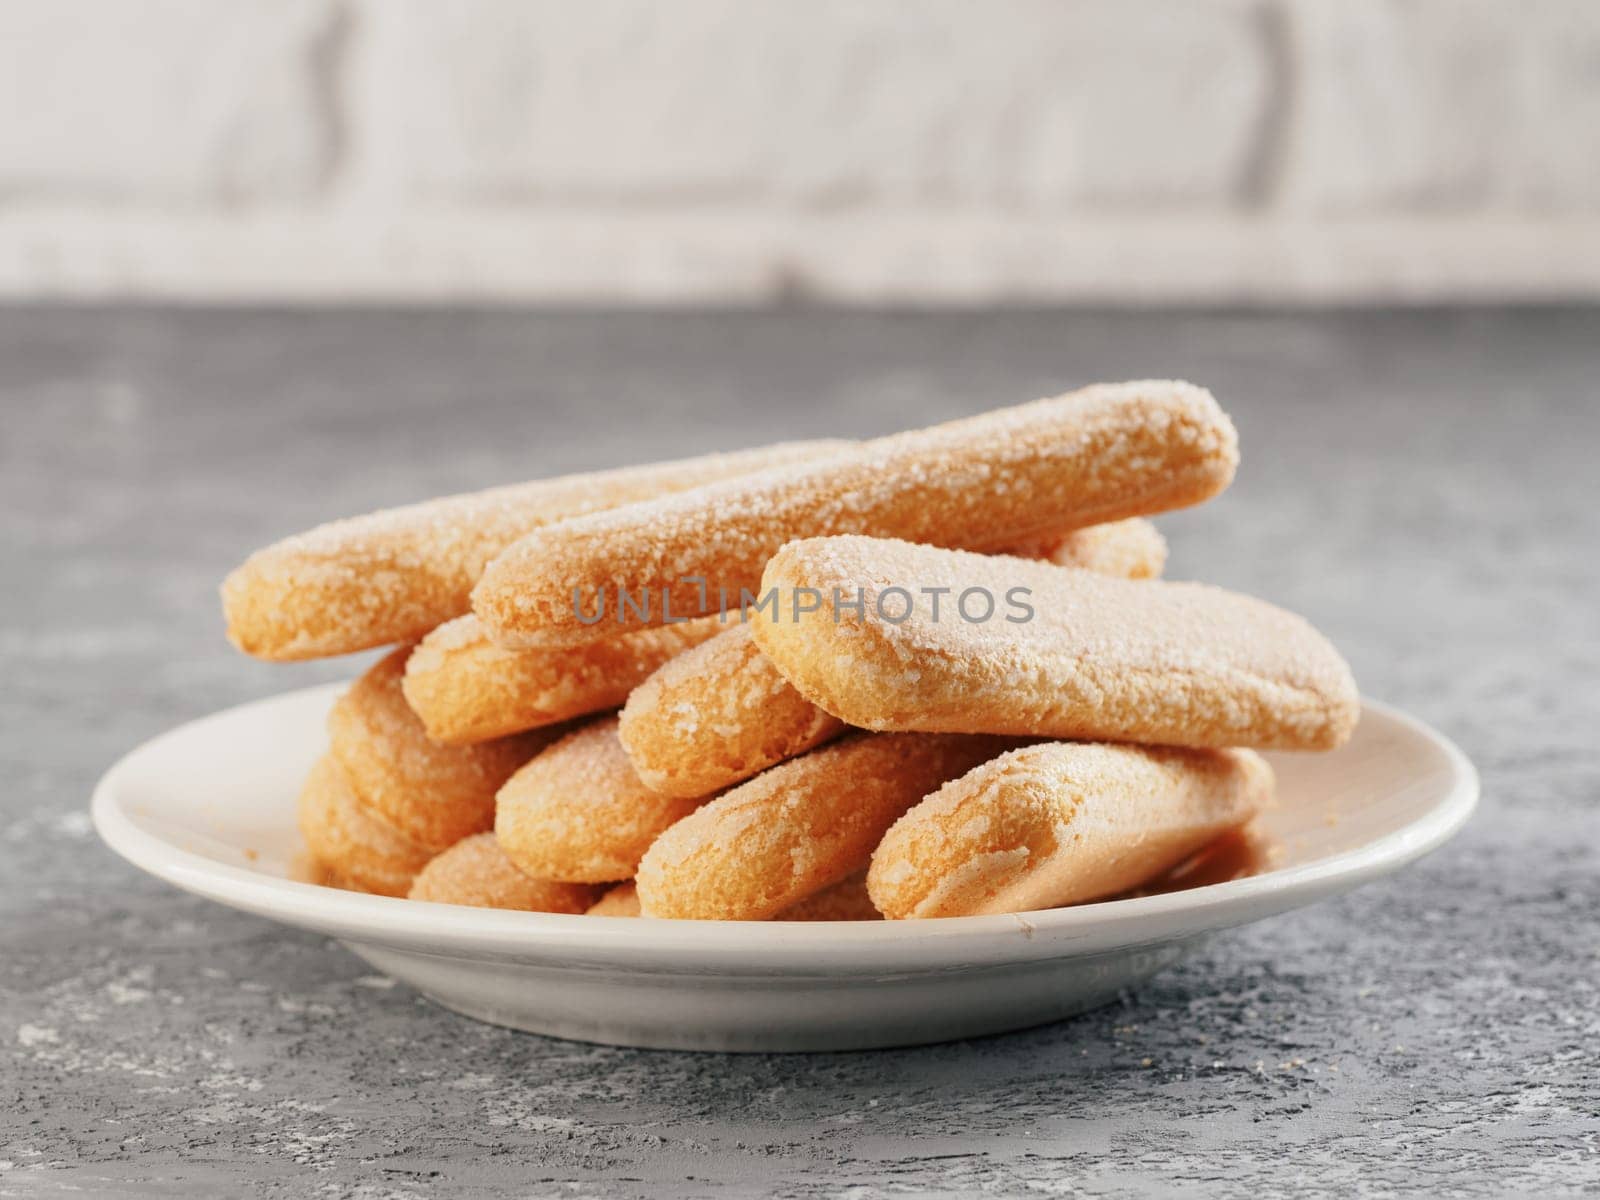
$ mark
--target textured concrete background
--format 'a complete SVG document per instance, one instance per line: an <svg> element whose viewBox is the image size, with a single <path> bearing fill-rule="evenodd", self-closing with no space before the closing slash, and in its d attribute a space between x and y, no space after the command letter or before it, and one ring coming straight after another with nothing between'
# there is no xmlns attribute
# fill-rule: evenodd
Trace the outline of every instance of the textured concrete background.
<svg viewBox="0 0 1600 1200"><path fill-rule="evenodd" d="M1075 298L1294 299L1600 296L1600 14L1592 0L933 0L711 0L566 2L547 0L0 0L0 292L12 295L769 301L799 295L859 301Z"/></svg>
<svg viewBox="0 0 1600 1200"><path fill-rule="evenodd" d="M675 316L139 314L0 311L0 528L5 582L0 601L0 1194L471 1196L522 1194L879 1196L945 1190L1108 1196L1171 1195L1575 1193L1600 1186L1597 685L1595 450L1600 443L1600 315L1593 311L1336 315ZM1028 1033L931 1048L855 1055L741 1057L637 1052L550 1041L475 1024L433 1007L327 942L188 897L128 868L95 842L85 810L91 783L114 757L173 723L249 698L356 670L356 662L276 668L237 657L223 641L214 587L225 570L257 543L333 514L526 476L787 436L878 432L1028 398L1094 379L1172 373L1208 382L1238 420L1245 458L1237 485L1212 506L1162 520L1174 546L1173 572L1242 587L1306 612L1346 651L1366 691L1416 712L1456 738L1484 772L1483 808L1458 841L1400 876L1336 901L1229 934L1109 1009Z"/></svg>

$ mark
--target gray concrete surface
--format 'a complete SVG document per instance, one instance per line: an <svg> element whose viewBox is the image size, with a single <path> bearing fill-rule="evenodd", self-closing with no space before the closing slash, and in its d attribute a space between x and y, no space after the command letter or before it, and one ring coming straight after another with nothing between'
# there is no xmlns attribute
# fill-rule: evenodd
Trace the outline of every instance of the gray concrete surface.
<svg viewBox="0 0 1600 1200"><path fill-rule="evenodd" d="M1600 312L1337 315L647 316L178 314L0 310L0 573L0 1194L394 1196L524 1194L876 1196L946 1191L1095 1196L1575 1192L1600 1186L1600 940L1597 935L1600 522L1593 497L1600 438ZM1245 463L1235 488L1211 507L1163 520L1175 550L1172 572L1246 588L1309 614L1347 652L1367 693L1411 709L1455 736L1484 772L1482 811L1458 841L1401 875L1336 901L1229 934L1109 1009L1033 1032L933 1048L854 1055L729 1057L601 1049L491 1029L437 1009L325 941L188 897L133 870L97 844L85 814L90 785L115 756L176 721L358 667L353 661L284 668L245 661L223 642L214 589L224 571L256 544L331 515L524 476L789 436L887 431L1104 378L1169 374L1211 384L1241 426Z"/></svg>

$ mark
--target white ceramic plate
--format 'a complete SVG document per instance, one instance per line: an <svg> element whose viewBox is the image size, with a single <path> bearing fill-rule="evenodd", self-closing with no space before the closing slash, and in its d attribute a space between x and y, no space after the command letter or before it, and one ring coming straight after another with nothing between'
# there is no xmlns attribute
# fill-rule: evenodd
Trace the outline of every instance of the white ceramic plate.
<svg viewBox="0 0 1600 1200"><path fill-rule="evenodd" d="M246 911L340 939L365 960L451 1009L485 1021L565 1038L651 1047L728 1050L823 1050L914 1044L1023 1028L1089 1009L1173 962L1205 935L1313 902L1393 871L1443 843L1467 821L1479 794L1475 769L1452 743L1411 717L1369 702L1352 743L1331 755L1271 755L1280 783L1280 807L1265 822L1283 854L1275 869L1247 878L1176 892L1024 914L909 922L735 923L610 919L500 911L404 901L319 887L285 878L300 847L294 813L301 780L324 747L324 718L340 686L290 693L219 713L173 730L130 752L103 777L93 796L93 819L104 841L134 864L184 889Z"/></svg>

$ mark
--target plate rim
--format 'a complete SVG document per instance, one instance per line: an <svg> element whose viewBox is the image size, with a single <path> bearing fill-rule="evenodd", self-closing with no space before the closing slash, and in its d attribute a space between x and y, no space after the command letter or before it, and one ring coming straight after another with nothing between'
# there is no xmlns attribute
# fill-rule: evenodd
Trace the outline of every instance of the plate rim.
<svg viewBox="0 0 1600 1200"><path fill-rule="evenodd" d="M226 906L325 935L464 959L487 956L579 966L622 966L636 970L749 974L877 975L906 970L937 970L1120 951L1208 933L1296 908L1393 872L1443 845L1465 825L1477 806L1481 789L1477 769L1451 739L1405 711L1363 697L1362 710L1384 717L1442 754L1449 772L1443 796L1420 818L1372 841L1315 861L1240 879L1154 895L1027 912L911 921L857 922L730 922L670 919L635 921L466 907L355 893L277 877L216 861L142 829L122 809L117 798L125 777L161 745L258 708L300 702L347 687L337 681L283 692L210 713L155 735L122 755L95 783L90 806L93 825L105 845L136 867L168 883Z"/></svg>

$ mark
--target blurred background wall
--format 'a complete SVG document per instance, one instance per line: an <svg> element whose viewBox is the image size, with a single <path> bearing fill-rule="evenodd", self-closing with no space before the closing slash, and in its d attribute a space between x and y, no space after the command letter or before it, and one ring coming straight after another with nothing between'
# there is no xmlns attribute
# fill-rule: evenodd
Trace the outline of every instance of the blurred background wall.
<svg viewBox="0 0 1600 1200"><path fill-rule="evenodd" d="M842 0L589 0L0 0L0 295L15 298L756 303L804 299L868 302L1517 300L1600 296L1600 5L1593 0Z"/></svg>

